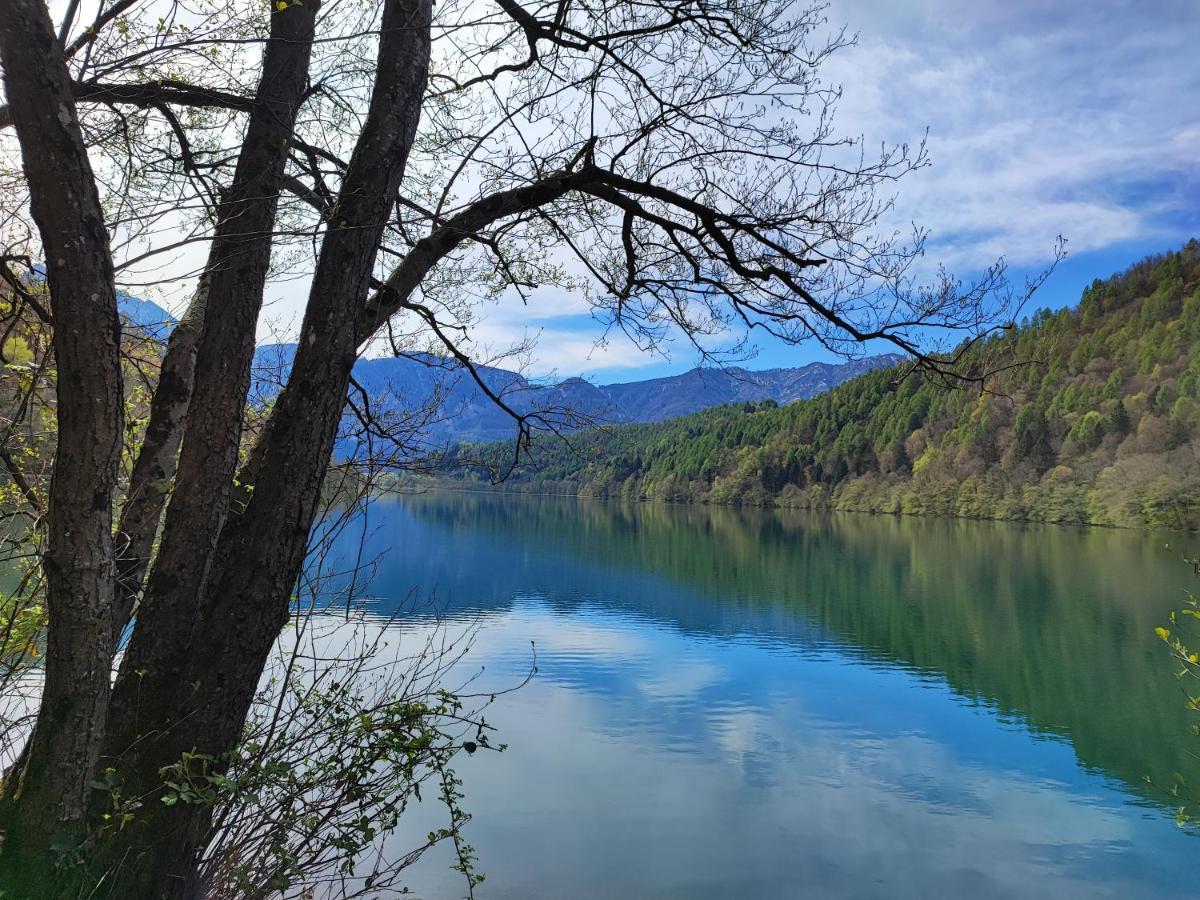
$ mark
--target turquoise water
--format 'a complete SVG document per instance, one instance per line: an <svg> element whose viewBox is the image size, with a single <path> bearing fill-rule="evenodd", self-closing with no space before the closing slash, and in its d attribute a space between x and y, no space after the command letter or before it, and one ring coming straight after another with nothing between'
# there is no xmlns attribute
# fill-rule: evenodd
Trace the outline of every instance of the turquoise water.
<svg viewBox="0 0 1200 900"><path fill-rule="evenodd" d="M1195 539L1113 531L650 505L626 506L484 494L431 494L375 503L366 522L375 610L386 614L413 591L436 597L446 630L479 629L461 671L486 691L520 682L536 653L537 675L527 686L499 698L487 715L510 749L460 759L471 840L486 878L479 898L1082 897L1183 897L1200 895L1195 864L1200 840L1174 825L1171 788L1178 776L1200 786L1199 750L1165 649L1152 632L1180 602L1193 576L1180 559ZM435 852L410 869L409 886L422 897L462 897L462 881ZM418 812L395 838L397 848L410 846L429 824ZM426 614L402 616L400 633L433 628Z"/></svg>

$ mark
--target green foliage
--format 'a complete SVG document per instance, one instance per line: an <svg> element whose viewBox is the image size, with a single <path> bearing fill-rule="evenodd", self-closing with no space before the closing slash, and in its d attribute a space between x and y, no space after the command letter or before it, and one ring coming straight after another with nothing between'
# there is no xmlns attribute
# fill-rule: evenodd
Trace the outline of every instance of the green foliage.
<svg viewBox="0 0 1200 900"><path fill-rule="evenodd" d="M0 667L17 669L22 667L23 660L39 658L45 635L46 610L43 606L26 597L0 594Z"/></svg>
<svg viewBox="0 0 1200 900"><path fill-rule="evenodd" d="M1186 597L1186 606L1170 614L1170 628L1160 626L1154 629L1159 638L1169 646L1172 657L1180 667L1176 674L1183 687L1184 705L1194 715L1200 712L1200 647L1194 643L1197 637L1196 620L1200 620L1200 602L1195 595L1189 592ZM1179 804L1176 810L1176 820L1181 826L1194 828L1200 824L1200 786L1190 782L1184 774L1174 772L1168 789ZM1188 560L1195 574L1200 576L1200 560ZM1194 721L1191 726L1193 734L1200 736L1200 724Z"/></svg>
<svg viewBox="0 0 1200 900"><path fill-rule="evenodd" d="M304 897L325 878L361 877L371 896L405 893L399 881L404 869L430 848L444 841L453 847L452 867L463 875L468 895L484 877L474 869L474 852L461 832L470 817L462 805L461 782L451 764L459 751L504 750L488 741L491 729L478 707L466 707L462 698L437 686L459 654L392 661L380 656L386 637L367 625L329 624L302 627L305 663L283 650L248 720L243 741L224 759L191 752L160 772L164 789L151 802L204 805L214 812L213 834L200 868L218 889L215 895ZM387 854L388 841L406 811L422 800L427 785L447 818L397 860ZM319 659L313 649L334 640L339 651L331 658Z"/></svg>
<svg viewBox="0 0 1200 900"><path fill-rule="evenodd" d="M1076 310L1038 311L1011 332L982 341L967 350L961 363L966 374L992 372L982 392L895 370L872 372L816 398L782 407L741 403L662 423L614 427L575 437L569 447L549 440L535 446L528 466L514 474L509 487L601 497L835 509L1141 527L1200 528L1200 463L1195 449L1200 435L1200 242L1192 240L1182 250L1143 260L1118 276L1088 286ZM452 453L451 464L470 456L500 468L513 456L511 443Z"/></svg>

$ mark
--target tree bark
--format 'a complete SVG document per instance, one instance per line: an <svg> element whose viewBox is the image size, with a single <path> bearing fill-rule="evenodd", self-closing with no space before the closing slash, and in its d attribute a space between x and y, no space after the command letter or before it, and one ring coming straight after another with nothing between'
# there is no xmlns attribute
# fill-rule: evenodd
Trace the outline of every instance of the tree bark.
<svg viewBox="0 0 1200 900"><path fill-rule="evenodd" d="M331 227L323 243L290 378L264 433L265 446L254 456L258 464L246 474L254 488L245 512L232 516L220 543L191 674L205 686L203 702L191 726L197 737L213 735L213 746L233 746L270 648L288 618L291 595L299 576L358 346L358 321L364 313L371 274L389 208L396 194L415 135L428 75L431 8L430 0L388 0L384 12L376 80L368 119L351 160L338 200L339 227Z"/></svg>
<svg viewBox="0 0 1200 900"><path fill-rule="evenodd" d="M198 335L182 335L167 383L160 383L155 400L161 419L151 422L142 475L151 477L178 441L183 413L186 417L173 491L166 513L160 547L146 582L134 630L113 692L110 722L104 745L105 763L114 767L130 792L138 796L162 787L157 774L163 764L151 748L178 722L178 710L171 704L199 617L205 581L226 514L237 461L253 356L255 332L269 266L277 206L296 115L304 97L318 2L274 8L259 87L231 184L219 208L217 226L201 286L203 311ZM136 484L125 516L137 530L130 533L131 565L146 558L159 520L152 480Z"/></svg>
<svg viewBox="0 0 1200 900"><path fill-rule="evenodd" d="M118 539L123 542L118 555L118 574L113 616L112 645L114 653L132 615L151 556L155 537L177 468L177 457L182 439L193 387L198 343L208 300L208 278L202 275L195 295L187 311L171 333L160 367L158 381L152 398L145 436L133 468L117 531Z"/></svg>
<svg viewBox="0 0 1200 900"><path fill-rule="evenodd" d="M184 616L192 628L181 643L176 632L147 631L146 640L159 662L146 669L132 653L122 668L113 707L129 714L112 732L110 747L115 756L132 747L120 772L130 792L151 793L158 785L158 771L191 751L221 759L235 748L269 651L288 617L290 597L300 572L357 349L358 319L364 308L375 258L415 135L428 74L431 4L426 0L389 0L384 8L375 86L368 117L342 183L336 216L323 241L292 373L263 434L251 498L244 512L231 514L223 529L204 588L186 597L173 582L171 595L200 609L202 618ZM130 860L119 881L124 891L170 897L188 895L191 862L207 831L211 811L203 806L148 803L106 855ZM176 497L171 500L163 542L147 587L147 601L133 635L136 644L151 605L163 604L164 618L181 618L177 604L165 605L158 575L180 577L166 566L170 531L186 476L181 458ZM208 429L199 407L201 374L211 351L202 342L183 452L197 434L219 443L220 434ZM178 651L172 667L163 656L172 645ZM233 471L225 480L223 502L227 504ZM211 424L230 423L227 412Z"/></svg>
<svg viewBox="0 0 1200 900"><path fill-rule="evenodd" d="M120 368L120 327L108 237L95 184L76 114L63 53L42 0L5 0L0 5L0 51L11 114L18 136L31 197L31 209L42 240L55 325L53 339L57 373L58 450L48 499L46 572L49 625L42 701L32 737L20 765L5 775L0 812L0 874L35 886L51 868L51 847L72 848L81 837L110 694L111 615L115 577L111 530L112 500L121 448L123 403Z"/></svg>

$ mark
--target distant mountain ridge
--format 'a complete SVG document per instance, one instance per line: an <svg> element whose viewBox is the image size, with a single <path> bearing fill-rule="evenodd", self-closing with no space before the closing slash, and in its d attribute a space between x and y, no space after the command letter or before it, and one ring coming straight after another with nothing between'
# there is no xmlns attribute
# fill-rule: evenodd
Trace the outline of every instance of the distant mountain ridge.
<svg viewBox="0 0 1200 900"><path fill-rule="evenodd" d="M838 364L811 363L802 367L753 371L741 368L696 368L680 375L599 386L579 377L548 385L532 382L516 372L481 365L477 370L487 387L518 412L553 411L555 419L562 419L561 411L569 410L579 423L610 425L659 422L728 403L772 401L780 405L810 398L861 374L899 364L900 355L886 354ZM465 369L443 358L419 354L410 357L361 359L355 365L354 378L370 396L397 398L406 408L418 408L439 393L443 398L441 415L424 430L427 443L482 443L513 438L516 429L512 417L494 404ZM277 388L278 374L287 370L295 350L294 343L261 346L256 353L256 392L266 400Z"/></svg>
<svg viewBox="0 0 1200 900"><path fill-rule="evenodd" d="M164 342L178 321L170 313L153 301L143 299L118 291L117 296L119 314L124 318L126 328L134 327L147 336Z"/></svg>
<svg viewBox="0 0 1200 900"><path fill-rule="evenodd" d="M838 364L811 363L801 367L752 370L741 368L696 368L680 375L642 381L606 385L597 388L623 416L619 421L644 423L655 422L690 414L709 407L738 402L759 402L770 400L782 405L813 397L862 374L878 369L892 367L903 360L899 354L883 354Z"/></svg>
<svg viewBox="0 0 1200 900"><path fill-rule="evenodd" d="M116 293L118 312L127 331L136 331L155 340L165 341L177 322L176 318L161 306L153 301L135 297L118 289ZM32 267L34 279L40 281L46 277L45 266L38 264Z"/></svg>
<svg viewBox="0 0 1200 900"><path fill-rule="evenodd" d="M582 378L569 378L552 385L531 381L516 372L489 366L476 367L482 381L518 412L554 411L554 418L569 422L610 425L659 422L726 404L770 401L782 405L813 397L862 374L900 363L900 355L884 354L836 364L815 362L800 367L764 369L698 367L679 375L599 386ZM426 444L483 443L514 437L513 418L496 406L465 370L451 360L426 354L412 356L361 359L354 366L354 378L372 398L388 398L409 409L420 408L436 396L442 396L442 412L423 429ZM274 396L293 359L295 343L261 345L256 351L252 397L265 402ZM165 341L177 320L156 303L119 292L119 309L128 327L136 327L150 337Z"/></svg>

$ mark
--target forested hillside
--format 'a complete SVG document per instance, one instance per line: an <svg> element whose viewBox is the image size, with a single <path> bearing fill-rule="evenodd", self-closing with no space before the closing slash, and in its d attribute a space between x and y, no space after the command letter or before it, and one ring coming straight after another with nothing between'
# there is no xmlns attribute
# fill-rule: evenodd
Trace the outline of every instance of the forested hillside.
<svg viewBox="0 0 1200 900"><path fill-rule="evenodd" d="M593 432L566 445L547 442L536 448L530 464L512 476L513 488L564 491L583 495L1111 525L1200 528L1200 244L1193 239L1182 250L1146 259L1120 274L1087 287L1076 309L1038 312L1014 330L981 343L968 352L964 372L994 372L981 391L891 369L869 373L812 400L781 407L765 404L730 405L663 423ZM500 464L512 446L496 445L483 450L483 459Z"/></svg>

